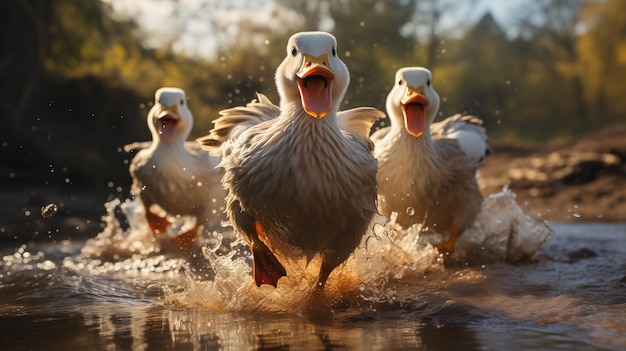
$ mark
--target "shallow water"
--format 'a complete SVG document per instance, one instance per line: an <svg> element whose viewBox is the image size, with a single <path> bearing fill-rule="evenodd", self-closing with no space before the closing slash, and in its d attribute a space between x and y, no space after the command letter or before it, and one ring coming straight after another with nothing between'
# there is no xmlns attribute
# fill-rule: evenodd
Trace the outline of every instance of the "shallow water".
<svg viewBox="0 0 626 351"><path fill-rule="evenodd" d="M103 218L106 228L91 240L42 243L0 248L0 337L2 349L89 350L205 349L220 350L260 349L371 349L442 349L487 350L516 349L567 350L626 349L626 223L544 223L526 216L507 191L488 198L475 227L464 234L453 257L443 257L428 243L438 238L419 234L418 228L402 229L379 218L355 254L329 278L326 294L321 300L309 296L317 262L294 261L287 265L288 275L280 281L277 289L266 286L257 289L251 278L249 253L228 228L212 234L192 252L181 253L167 247L167 240L147 236L140 207L131 201L107 203L108 215Z"/></svg>

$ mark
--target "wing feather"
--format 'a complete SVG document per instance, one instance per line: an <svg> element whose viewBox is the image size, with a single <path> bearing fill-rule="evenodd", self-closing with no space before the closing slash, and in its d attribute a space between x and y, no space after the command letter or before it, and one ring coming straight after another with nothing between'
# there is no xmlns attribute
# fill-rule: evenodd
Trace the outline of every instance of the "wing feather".
<svg viewBox="0 0 626 351"><path fill-rule="evenodd" d="M230 138L235 138L243 131L253 126L268 120L278 117L280 113L279 107L275 105L262 93L257 93L257 98L253 100L245 106L239 106L223 110L218 113L222 116L214 120L214 128L210 131L208 135L195 139L202 147L213 155L221 155L220 147Z"/></svg>
<svg viewBox="0 0 626 351"><path fill-rule="evenodd" d="M450 139L455 140L468 159L480 163L484 157L492 153L491 149L488 145L488 137L483 126L483 121L477 116L456 114L440 122L432 124L430 129L433 140L444 139Z"/></svg>
<svg viewBox="0 0 626 351"><path fill-rule="evenodd" d="M339 128L345 132L353 135L359 139L365 144L366 144L371 152L374 148L374 145L369 136L373 124L379 119L385 117L385 113L373 107L360 107L344 111L340 111L337 116Z"/></svg>

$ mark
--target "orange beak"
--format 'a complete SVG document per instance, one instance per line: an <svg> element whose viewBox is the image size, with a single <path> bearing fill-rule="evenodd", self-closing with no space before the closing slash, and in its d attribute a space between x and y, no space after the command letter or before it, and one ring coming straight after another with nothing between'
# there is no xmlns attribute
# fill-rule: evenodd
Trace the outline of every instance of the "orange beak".
<svg viewBox="0 0 626 351"><path fill-rule="evenodd" d="M424 87L422 86L415 88L411 86L407 86L405 93L400 102L402 106L403 112L405 119L405 127L408 133L416 137L420 136L424 133L426 126L426 119L425 110L429 102L428 98L424 94Z"/></svg>
<svg viewBox="0 0 626 351"><path fill-rule="evenodd" d="M329 113L332 104L331 93L332 82L334 78L334 74L329 65L328 56L326 54L316 57L308 55L304 55L304 60L303 65L296 75L301 98L302 105L307 113L313 117L320 118Z"/></svg>
<svg viewBox="0 0 626 351"><path fill-rule="evenodd" d="M177 110L178 108L176 104L170 106L164 106L161 112L157 116L156 123L158 132L160 139L166 142L170 141L174 137L177 125L181 118L180 117Z"/></svg>

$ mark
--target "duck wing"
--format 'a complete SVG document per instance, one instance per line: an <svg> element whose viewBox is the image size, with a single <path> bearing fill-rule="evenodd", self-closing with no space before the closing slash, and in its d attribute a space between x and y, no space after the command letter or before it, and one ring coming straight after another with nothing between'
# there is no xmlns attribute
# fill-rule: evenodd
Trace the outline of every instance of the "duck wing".
<svg viewBox="0 0 626 351"><path fill-rule="evenodd" d="M367 146L371 152L374 148L374 144L369 136L373 124L379 119L385 117L385 113L373 107L361 107L344 111L340 111L337 116L338 125L340 129L346 133L354 136L360 140Z"/></svg>
<svg viewBox="0 0 626 351"><path fill-rule="evenodd" d="M455 141L458 146L470 163L480 165L484 157L492 153L492 149L488 145L488 137L483 126L483 121L477 116L456 114L440 122L432 124L430 129L431 135L436 144L444 140L449 141Z"/></svg>
<svg viewBox="0 0 626 351"><path fill-rule="evenodd" d="M123 150L128 153L140 151L140 150L145 149L151 146L152 142L150 141L144 141L142 142L134 142L123 146Z"/></svg>
<svg viewBox="0 0 626 351"><path fill-rule="evenodd" d="M370 137L370 138L374 144L378 144L387 136L391 129L391 127L387 127L376 130Z"/></svg>
<svg viewBox="0 0 626 351"><path fill-rule="evenodd" d="M218 113L222 116L214 120L214 128L210 131L208 135L195 139L202 147L213 155L222 155L221 147L228 139L235 139L245 130L255 125L275 118L280 115L280 111L279 107L275 105L262 93L257 93L257 98L253 100L245 106L239 106L223 110Z"/></svg>

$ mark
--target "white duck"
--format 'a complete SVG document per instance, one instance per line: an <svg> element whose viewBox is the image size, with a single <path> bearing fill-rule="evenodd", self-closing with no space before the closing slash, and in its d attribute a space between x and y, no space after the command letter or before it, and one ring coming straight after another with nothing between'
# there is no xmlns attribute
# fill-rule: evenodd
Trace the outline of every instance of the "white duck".
<svg viewBox="0 0 626 351"><path fill-rule="evenodd" d="M185 142L193 126L193 116L188 106L185 92L180 88L164 87L157 90L155 94L155 104L148 113L147 122L153 139L149 146L140 150L131 162L129 169L132 179L131 195L139 196L145 208L146 218L151 229L155 234L167 232L171 223L166 216L195 216L196 226L172 238L173 244L182 249L192 247L200 226L215 227L225 218L223 214L225 207L225 191L220 183L224 170L214 168L220 163L220 158L211 156L195 142ZM135 143L124 147L128 151L146 143Z"/></svg>
<svg viewBox="0 0 626 351"><path fill-rule="evenodd" d="M252 250L254 261L254 278L257 285L268 284L275 286L286 270L271 251L276 251L287 257L296 258L303 255L310 259L317 254L321 254L322 262L314 292L321 292L329 275L337 266L345 261L358 245L376 212L376 179L377 163L371 152L373 145L367 136L375 120L384 116L381 111L371 108L360 108L338 113L340 103L349 83L349 71L337 55L336 40L332 35L322 32L301 32L293 35L288 41L286 57L277 69L275 77L280 98L280 107L275 107L264 95L258 94L258 100L247 105L222 111L210 135L198 140L210 149L227 139L221 147L224 156L221 164L225 169L223 184L228 189L227 212L235 229L247 240Z"/></svg>
<svg viewBox="0 0 626 351"><path fill-rule="evenodd" d="M481 125L482 121L476 117L456 115L438 123L432 124L438 112L440 99L432 84L431 72L425 68L407 67L397 71L394 85L387 97L386 108L392 126L377 131L371 137L376 146L375 151L379 164L378 180L379 190L379 211L388 218L392 212L397 212L397 223L406 228L419 222L430 230L449 236L440 247L443 251L451 251L460 234L472 224L481 207L482 197L476 178L476 173L489 149L485 132Z"/></svg>

